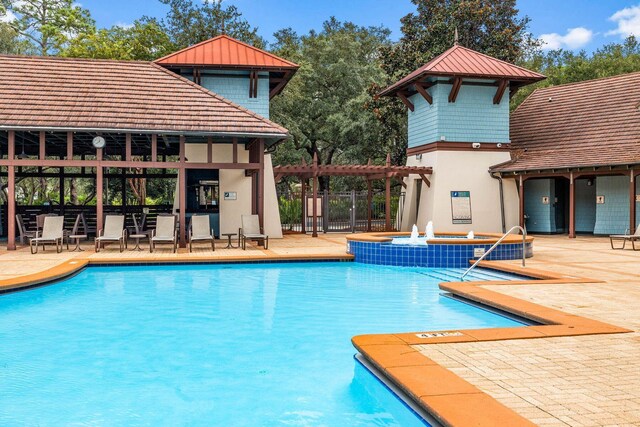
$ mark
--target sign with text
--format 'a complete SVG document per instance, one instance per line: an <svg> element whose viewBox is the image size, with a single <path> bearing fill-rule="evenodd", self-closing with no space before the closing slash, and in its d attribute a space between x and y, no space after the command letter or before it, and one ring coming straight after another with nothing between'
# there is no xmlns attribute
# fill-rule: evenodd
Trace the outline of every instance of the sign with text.
<svg viewBox="0 0 640 427"><path fill-rule="evenodd" d="M224 200L237 200L237 192L224 192Z"/></svg>
<svg viewBox="0 0 640 427"><path fill-rule="evenodd" d="M596 203L599 204L604 204L605 202L605 196L603 195L600 195L596 196Z"/></svg>
<svg viewBox="0 0 640 427"><path fill-rule="evenodd" d="M472 214L470 198L470 191L451 191L452 220L453 224L472 224Z"/></svg>
<svg viewBox="0 0 640 427"><path fill-rule="evenodd" d="M307 198L307 209L306 211L307 217L313 217L313 199L314 198L311 197ZM322 215L322 198L317 196L316 201L316 217L321 217Z"/></svg>

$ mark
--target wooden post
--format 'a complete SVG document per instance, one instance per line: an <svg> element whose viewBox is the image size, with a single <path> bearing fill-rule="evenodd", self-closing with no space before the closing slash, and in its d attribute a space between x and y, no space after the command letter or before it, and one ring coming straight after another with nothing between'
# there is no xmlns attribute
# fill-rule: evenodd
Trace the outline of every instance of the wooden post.
<svg viewBox="0 0 640 427"><path fill-rule="evenodd" d="M132 135L128 132L125 137L125 161L128 162L132 161L132 146L131 148L132 142Z"/></svg>
<svg viewBox="0 0 640 427"><path fill-rule="evenodd" d="M151 138L151 160L152 162L156 162L157 160L157 135L155 134L153 134Z"/></svg>
<svg viewBox="0 0 640 427"><path fill-rule="evenodd" d="M630 172L630 186L629 190L630 204L630 234L634 234L636 230L636 188L635 173L636 171L632 169Z"/></svg>
<svg viewBox="0 0 640 427"><path fill-rule="evenodd" d="M41 160L45 160L46 158L46 134L44 131L40 131L39 134L39 159Z"/></svg>
<svg viewBox="0 0 640 427"><path fill-rule="evenodd" d="M60 210L60 215L64 215L65 197L65 171L64 167L60 167L59 170L59 188ZM65 156L60 156L60 160L64 160L63 157Z"/></svg>
<svg viewBox="0 0 640 427"><path fill-rule="evenodd" d="M68 133L67 131L67 150L66 159L69 160L73 160L73 132L69 131Z"/></svg>
<svg viewBox="0 0 640 427"><path fill-rule="evenodd" d="M370 232L372 231L372 182L367 177L367 231Z"/></svg>
<svg viewBox="0 0 640 427"><path fill-rule="evenodd" d="M391 180L388 172L385 176L385 231L392 231L391 228ZM391 162L389 153L386 160L386 166L389 167Z"/></svg>
<svg viewBox="0 0 640 427"><path fill-rule="evenodd" d="M180 136L179 143L180 144L179 151L180 164L179 171L179 221L180 225L179 230L179 235L180 247L182 248L186 247L186 193L187 189L186 174L186 158L185 154L186 150L185 144L186 142L184 136Z"/></svg>
<svg viewBox="0 0 640 427"><path fill-rule="evenodd" d="M257 192L258 190L257 203L257 208L260 226L264 228L264 203L265 181L265 169L264 150L265 148L264 139L260 139L258 145L258 160L259 164L258 181Z"/></svg>
<svg viewBox="0 0 640 427"><path fill-rule="evenodd" d="M232 159L233 163L238 163L238 140L237 138L233 138L233 143L232 148L233 152L232 155Z"/></svg>
<svg viewBox="0 0 640 427"><path fill-rule="evenodd" d="M569 238L576 238L575 223L575 179L572 171L569 178L570 182L569 195Z"/></svg>
<svg viewBox="0 0 640 427"><path fill-rule="evenodd" d="M525 215L524 211L525 207L524 198L524 181L522 175L520 175L519 178L519 223L520 227L525 228L525 219L524 215Z"/></svg>
<svg viewBox="0 0 640 427"><path fill-rule="evenodd" d="M317 220L317 206L318 184L318 177L314 174L312 183L313 187L312 192L312 237L318 237Z"/></svg>
<svg viewBox="0 0 640 427"><path fill-rule="evenodd" d="M305 178L301 176L300 178L301 182L301 198L302 202L301 207L301 217L302 215L301 222L301 232L305 234L306 234L306 182L306 178Z"/></svg>
<svg viewBox="0 0 640 427"><path fill-rule="evenodd" d="M8 235L7 250L16 250L15 237L15 217L16 213L15 198L15 167L10 165L8 168L8 214ZM11 130L8 133L8 159L12 161L15 157L15 131Z"/></svg>
<svg viewBox="0 0 640 427"><path fill-rule="evenodd" d="M103 149L99 148L101 149L97 149L96 156L98 163L96 170L96 197L97 201L96 206L96 233L103 228L103 169L100 163L102 159Z"/></svg>

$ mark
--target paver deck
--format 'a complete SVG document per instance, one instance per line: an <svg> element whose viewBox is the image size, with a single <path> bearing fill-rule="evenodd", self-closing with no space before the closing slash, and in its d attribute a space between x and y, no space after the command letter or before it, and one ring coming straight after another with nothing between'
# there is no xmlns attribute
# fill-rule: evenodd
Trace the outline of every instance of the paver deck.
<svg viewBox="0 0 640 427"><path fill-rule="evenodd" d="M537 236L534 245L534 258L528 260L528 265L534 268L602 280L604 283L487 286L488 289L570 313L628 328L637 332L626 334L603 335L415 346L418 350L442 366L449 369L508 407L537 424L547 426L640 426L640 332L640 251L612 251L606 238L581 237L571 240L562 236Z"/></svg>
<svg viewBox="0 0 640 427"><path fill-rule="evenodd" d="M527 262L528 267L603 281L599 283L539 284L485 286L491 290L556 309L630 329L636 332L619 334L424 345L415 348L443 367L447 368L504 405L539 425L570 426L640 426L640 332L640 252L611 250L607 239L586 237L571 240L563 236L537 236L534 245L535 256ZM324 235L317 239L298 235L291 235L282 240L272 240L268 251L252 245L245 251L238 249L221 249L226 243L219 243L215 254L202 247L191 254L183 250L174 255L167 247L151 255L148 251L119 253L117 249L108 249L98 254L92 252L55 254L52 250L32 256L27 250L8 252L0 247L0 281L45 271L62 264L86 259L107 261L121 259L143 262L151 260L252 259L256 260L283 257L339 257L345 254L345 235Z"/></svg>

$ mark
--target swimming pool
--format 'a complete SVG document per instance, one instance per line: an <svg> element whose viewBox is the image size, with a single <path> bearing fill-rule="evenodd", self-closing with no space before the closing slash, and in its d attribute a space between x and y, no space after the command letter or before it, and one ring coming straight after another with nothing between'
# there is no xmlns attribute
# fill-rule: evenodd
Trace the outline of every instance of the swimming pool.
<svg viewBox="0 0 640 427"><path fill-rule="evenodd" d="M286 426L421 426L426 425L354 360L350 338L357 334L471 328L520 326L520 323L441 295L437 284L444 280L456 280L461 270L387 267L343 262L307 263L115 267L91 267L73 277L53 285L0 296L0 426L29 425L95 425ZM475 279L506 277L498 273L477 270Z"/></svg>

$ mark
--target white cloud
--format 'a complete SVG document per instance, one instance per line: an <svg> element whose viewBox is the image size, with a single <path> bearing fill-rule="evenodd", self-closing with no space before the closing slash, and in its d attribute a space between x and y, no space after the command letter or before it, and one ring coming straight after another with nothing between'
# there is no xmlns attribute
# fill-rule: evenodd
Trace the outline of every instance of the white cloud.
<svg viewBox="0 0 640 427"><path fill-rule="evenodd" d="M12 11L8 10L7 10L5 14L2 16L0 16L0 22L7 23L13 22L16 18L16 16Z"/></svg>
<svg viewBox="0 0 640 427"><path fill-rule="evenodd" d="M622 38L625 38L630 35L634 35L640 37L640 3L639 5L625 8L614 13L609 19L610 21L614 22L619 26L614 30L608 31L605 35L618 35Z"/></svg>
<svg viewBox="0 0 640 427"><path fill-rule="evenodd" d="M557 33L542 34L539 38L543 41L542 49L548 50L564 48L575 49L583 47L591 41L593 37L593 31L590 30L583 27L577 27L566 30L568 31L564 36Z"/></svg>

